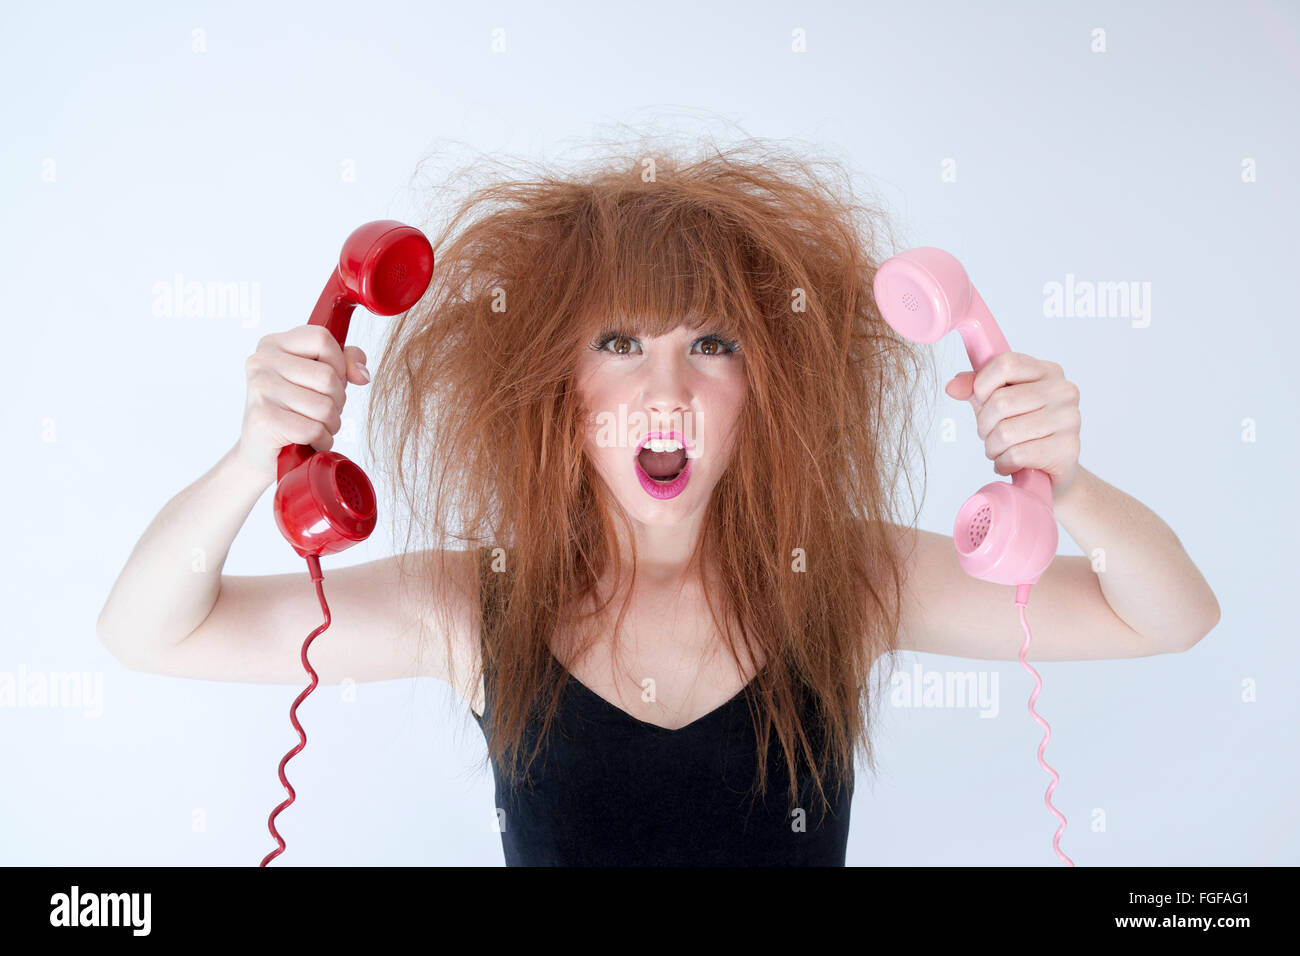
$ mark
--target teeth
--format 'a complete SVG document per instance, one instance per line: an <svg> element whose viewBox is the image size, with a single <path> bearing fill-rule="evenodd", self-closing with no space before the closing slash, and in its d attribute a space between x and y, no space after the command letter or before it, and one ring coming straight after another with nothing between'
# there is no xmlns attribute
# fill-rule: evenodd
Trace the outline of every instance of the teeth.
<svg viewBox="0 0 1300 956"><path fill-rule="evenodd" d="M652 439L642 446L654 452L660 453L680 450L684 447L682 441L675 439Z"/></svg>

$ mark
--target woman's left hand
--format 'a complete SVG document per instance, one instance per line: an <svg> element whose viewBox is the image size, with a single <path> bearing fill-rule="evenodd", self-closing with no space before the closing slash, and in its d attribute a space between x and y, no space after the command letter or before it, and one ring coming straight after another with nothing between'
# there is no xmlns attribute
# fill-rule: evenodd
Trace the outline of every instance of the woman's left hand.
<svg viewBox="0 0 1300 956"><path fill-rule="evenodd" d="M1060 365L1015 352L997 354L979 372L967 371L959 373L944 388L953 399L970 401L976 412L977 432L985 442L986 456L993 461L996 474L1007 475L1026 468L1039 468L1050 476L1055 501L1067 491L1077 476L1080 442L1079 388L1065 378Z"/></svg>

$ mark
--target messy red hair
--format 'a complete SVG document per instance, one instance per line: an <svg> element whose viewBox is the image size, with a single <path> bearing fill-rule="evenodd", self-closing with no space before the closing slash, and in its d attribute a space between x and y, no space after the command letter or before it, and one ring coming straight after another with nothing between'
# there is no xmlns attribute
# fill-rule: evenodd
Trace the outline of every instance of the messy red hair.
<svg viewBox="0 0 1300 956"><path fill-rule="evenodd" d="M889 225L882 211L856 200L839 164L758 140L692 150L644 137L612 145L588 163L559 170L532 161L516 174L501 160L485 160L460 173L489 176L459 201L434 237L437 263L431 287L419 304L394 322L373 382L368 427L379 434L393 495L403 494L413 529L429 533L428 562L442 560L441 548L502 548L509 575L490 575L498 612L484 638L485 658L465 686L477 687L487 664L496 676L488 736L492 759L503 759L515 781L526 772L553 718L566 671L553 678L550 650L607 573L622 581L613 522L628 520L584 455L586 415L573 386L581 349L612 319L626 334L657 336L685 324L740 341L749 386L730 464L714 490L693 559L716 580L723 607L708 608L738 666L737 641L767 662L756 679L755 727L762 755L775 732L789 769L793 807L797 760L812 768L819 798L850 770L858 746L874 772L871 704L884 696L867 690L874 662L897 647L902 570L884 522L901 521L895 511L917 399L936 392L925 379L928 352L903 340L882 320L870 290ZM822 746L813 748L796 703L803 683L826 719ZM540 712L542 737L521 765L523 730ZM760 757L756 791L766 791L765 761ZM416 571L426 580L446 580L430 566Z"/></svg>

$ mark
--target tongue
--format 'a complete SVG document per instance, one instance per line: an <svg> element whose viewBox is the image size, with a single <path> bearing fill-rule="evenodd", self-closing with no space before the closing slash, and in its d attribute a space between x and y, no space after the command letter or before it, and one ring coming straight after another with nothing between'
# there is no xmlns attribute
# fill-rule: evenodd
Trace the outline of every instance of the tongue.
<svg viewBox="0 0 1300 956"><path fill-rule="evenodd" d="M644 448L638 455L638 460L645 473L655 479L672 478L684 468L686 461L685 449L681 449L671 452L654 452Z"/></svg>

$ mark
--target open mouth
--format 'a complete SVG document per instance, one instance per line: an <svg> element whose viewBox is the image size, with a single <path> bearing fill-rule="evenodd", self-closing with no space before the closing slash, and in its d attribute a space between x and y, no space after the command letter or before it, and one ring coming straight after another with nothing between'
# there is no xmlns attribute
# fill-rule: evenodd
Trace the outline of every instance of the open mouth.
<svg viewBox="0 0 1300 956"><path fill-rule="evenodd" d="M664 483L669 483L679 475L685 467L687 460L684 447L673 451L657 452L653 451L647 446L638 453L637 460L643 471L653 480Z"/></svg>
<svg viewBox="0 0 1300 956"><path fill-rule="evenodd" d="M643 441L635 456L635 464L639 480L644 490L653 497L660 499L673 498L682 491L689 480L691 463L683 440L674 433L662 437L657 432Z"/></svg>

